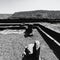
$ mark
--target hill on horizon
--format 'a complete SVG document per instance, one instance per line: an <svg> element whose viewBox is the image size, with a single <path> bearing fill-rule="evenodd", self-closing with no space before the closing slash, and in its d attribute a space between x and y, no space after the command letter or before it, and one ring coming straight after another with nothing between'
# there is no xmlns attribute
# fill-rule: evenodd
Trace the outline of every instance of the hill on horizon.
<svg viewBox="0 0 60 60"><path fill-rule="evenodd" d="M16 12L13 14L11 14L13 15L8 18L11 19L17 19L24 18L28 18L29 20L29 18L42 19L60 19L60 11L54 11L42 10L36 10L34 11L28 11L20 12Z"/></svg>
<svg viewBox="0 0 60 60"><path fill-rule="evenodd" d="M0 14L0 19L6 19L12 15L13 14Z"/></svg>

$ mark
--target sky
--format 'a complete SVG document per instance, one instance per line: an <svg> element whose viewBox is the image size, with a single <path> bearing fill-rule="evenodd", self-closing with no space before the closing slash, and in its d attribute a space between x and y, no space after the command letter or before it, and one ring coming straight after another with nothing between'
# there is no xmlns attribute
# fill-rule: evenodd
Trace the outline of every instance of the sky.
<svg viewBox="0 0 60 60"><path fill-rule="evenodd" d="M60 0L0 0L0 13L4 13L2 14L6 13L13 14L15 12L27 11L38 10L60 10Z"/></svg>

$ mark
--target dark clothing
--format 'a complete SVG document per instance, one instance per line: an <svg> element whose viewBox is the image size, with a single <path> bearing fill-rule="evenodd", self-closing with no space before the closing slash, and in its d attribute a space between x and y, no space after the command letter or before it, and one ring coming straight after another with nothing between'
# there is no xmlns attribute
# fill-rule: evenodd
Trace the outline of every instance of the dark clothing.
<svg viewBox="0 0 60 60"><path fill-rule="evenodd" d="M25 36L24 34L25 37L30 37L34 35L32 34L31 34L33 30L32 31L32 26L30 25L28 25L28 27L25 32Z"/></svg>

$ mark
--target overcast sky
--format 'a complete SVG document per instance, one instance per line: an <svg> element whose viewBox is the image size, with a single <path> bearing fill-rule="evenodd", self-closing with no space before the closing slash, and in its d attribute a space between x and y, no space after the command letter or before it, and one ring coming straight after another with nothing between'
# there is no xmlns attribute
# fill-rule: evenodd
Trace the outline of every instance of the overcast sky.
<svg viewBox="0 0 60 60"><path fill-rule="evenodd" d="M0 0L0 13L12 13L20 11L24 11L37 10L60 10L60 0Z"/></svg>

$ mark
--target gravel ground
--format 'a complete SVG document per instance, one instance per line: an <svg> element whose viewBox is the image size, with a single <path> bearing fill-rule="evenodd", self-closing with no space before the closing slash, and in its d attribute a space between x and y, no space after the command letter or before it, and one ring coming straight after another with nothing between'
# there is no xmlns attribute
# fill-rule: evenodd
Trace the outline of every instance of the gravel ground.
<svg viewBox="0 0 60 60"><path fill-rule="evenodd" d="M34 36L30 37L25 38L24 36L24 33L18 34L13 33L11 34L0 34L0 60L21 60L22 58L22 54L24 50L24 47L31 43L32 43L36 40L39 40L41 43L41 48L40 53L41 51L40 56L42 59L43 60L58 60L51 49L49 47L41 36L37 31L35 28L33 31L33 35Z"/></svg>

